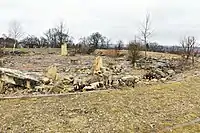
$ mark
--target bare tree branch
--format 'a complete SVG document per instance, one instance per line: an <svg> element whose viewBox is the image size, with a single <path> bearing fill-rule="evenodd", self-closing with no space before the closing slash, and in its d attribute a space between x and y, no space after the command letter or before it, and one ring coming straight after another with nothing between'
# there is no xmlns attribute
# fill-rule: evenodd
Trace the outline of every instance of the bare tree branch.
<svg viewBox="0 0 200 133"><path fill-rule="evenodd" d="M189 37L184 37L183 41L182 39L180 43L183 49L183 58L186 59L187 62L192 55L192 60L194 64L194 49L196 44L196 40L195 37L191 36L187 36Z"/></svg>
<svg viewBox="0 0 200 133"><path fill-rule="evenodd" d="M10 24L8 32L9 32L9 36L13 38L15 41L15 43L13 45L13 51L14 53L17 42L24 34L22 31L22 29L21 25L18 21L14 20L15 21L11 21Z"/></svg>
<svg viewBox="0 0 200 133"><path fill-rule="evenodd" d="M151 30L151 26L150 15L148 12L145 17L145 21L144 22L141 26L140 30L141 36L139 39L144 43L145 47L145 59L147 55L147 50L148 40L151 35L152 35L153 31Z"/></svg>
<svg viewBox="0 0 200 133"><path fill-rule="evenodd" d="M22 30L22 28L21 24L17 21L13 20L15 21L10 22L9 30L8 33L9 31L9 36L17 40L18 39L20 39L24 34Z"/></svg>

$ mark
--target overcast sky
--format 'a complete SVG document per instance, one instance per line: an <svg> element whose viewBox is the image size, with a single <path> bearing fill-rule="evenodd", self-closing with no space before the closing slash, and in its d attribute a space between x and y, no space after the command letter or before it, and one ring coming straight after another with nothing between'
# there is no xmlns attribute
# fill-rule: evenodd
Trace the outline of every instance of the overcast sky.
<svg viewBox="0 0 200 133"><path fill-rule="evenodd" d="M31 34L38 36L42 35L44 31L54 26L61 21L64 21L72 36L77 39L83 36L87 36L92 33L97 31L113 40L113 42L120 39L126 42L129 40L133 40L135 35L137 35L140 26L144 19L147 12L151 13L151 26L154 30L154 33L150 41L156 41L164 45L171 45L178 44L181 38L186 35L192 35L198 38L200 34L200 19L199 15L200 11L200 4L199 0L0 0L0 34L7 33L10 21L15 20L19 21L22 25L23 29L26 33Z"/></svg>

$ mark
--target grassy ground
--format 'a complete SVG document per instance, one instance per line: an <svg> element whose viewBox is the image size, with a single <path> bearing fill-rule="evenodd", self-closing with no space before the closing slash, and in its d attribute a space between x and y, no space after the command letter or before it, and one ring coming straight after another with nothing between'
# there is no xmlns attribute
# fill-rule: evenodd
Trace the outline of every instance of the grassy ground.
<svg viewBox="0 0 200 133"><path fill-rule="evenodd" d="M60 54L60 50L62 49L59 48L16 48L17 51L26 52L31 53L29 52L33 52L42 54L46 54L51 53ZM147 52L148 57L164 58L168 59L175 58L180 58L180 56L175 54L164 53L156 52ZM112 55L112 50L113 52L112 48L111 50L98 49L93 53L97 53L96 54L100 52L100 51L104 53L106 55ZM124 55L128 54L128 51L127 50L120 50L120 54L126 54ZM10 52L14 49L10 48L2 49L5 51L10 51ZM144 51L141 51L141 55L144 55ZM72 49L68 48L68 51L73 51Z"/></svg>
<svg viewBox="0 0 200 133"><path fill-rule="evenodd" d="M180 56L175 54L166 53L154 52L147 52L147 55L148 57L161 58L169 59L174 58L180 58ZM111 54L112 52L116 53L112 50L98 49L93 53L97 53L96 54L101 52L105 54L103 55L113 55ZM128 51L126 50L119 50L121 51L118 53L123 54L125 55L128 54ZM140 54L143 55L146 53L143 51L142 50Z"/></svg>
<svg viewBox="0 0 200 133"><path fill-rule="evenodd" d="M148 87L134 89L118 90L110 91L106 92L88 93L58 97L22 99L2 100L0 102L0 131L5 132L13 132L17 133L26 132L100 132L98 133L107 132L114 133L121 132L119 133L140 132L144 133L155 132L168 132L165 127L172 127L183 123L192 121L200 116L200 78L196 77L196 78L187 79L186 81L170 83L171 84L161 84ZM196 123L194 124L185 126L181 126L172 130L174 132L200 132L200 125Z"/></svg>

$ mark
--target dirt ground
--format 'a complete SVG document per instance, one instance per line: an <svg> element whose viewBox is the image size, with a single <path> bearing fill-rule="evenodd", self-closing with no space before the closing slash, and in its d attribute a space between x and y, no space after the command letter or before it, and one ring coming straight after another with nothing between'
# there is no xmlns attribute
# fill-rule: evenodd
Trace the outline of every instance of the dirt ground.
<svg viewBox="0 0 200 133"><path fill-rule="evenodd" d="M170 132L169 130L176 132L200 132L200 126L197 122L190 125L177 127L179 128L172 128L194 120L200 117L200 96L199 92L200 84L200 78L197 76L185 79L185 81L169 83L170 84L161 84L134 89L117 90L88 93L82 93L57 97L35 98L20 99L0 100L0 130L3 132L58 132L119 132L129 133L128 132L148 133L152 132Z"/></svg>
<svg viewBox="0 0 200 133"><path fill-rule="evenodd" d="M19 56L7 56L3 58L5 62L3 67L25 71L42 72L47 68L52 65L53 65L57 66L58 70L59 73L63 74L67 69L72 67L75 68L75 67L82 68L87 67L91 68L94 60L97 55L85 55L67 56L60 56L59 53L59 49L21 49L19 50L28 52L28 54L24 56L25 55ZM121 57L115 58L106 56L102 56L103 58L103 66L108 66L109 64L127 66L129 70L133 66L128 62L126 57ZM179 58L179 56L172 54L162 53L152 52L148 52L148 56L150 57L161 58L169 59L174 58ZM133 70L135 75L140 75L144 74L144 71L138 70ZM74 65L71 61L74 60L79 60ZM123 50L119 53L122 53L127 54L127 51ZM97 54L100 50L95 50ZM107 50L101 50L103 52ZM145 54L142 51L141 54ZM52 53L53 54L48 54L48 53Z"/></svg>
<svg viewBox="0 0 200 133"><path fill-rule="evenodd" d="M50 66L54 65L57 67L59 75L70 75L77 76L82 72L79 70L85 69L89 72L92 72L92 66L94 61L97 56L98 55L86 55L66 56L61 56L57 54L33 54L33 55L13 56L7 56L3 58L5 62L3 67L8 68L15 69L23 71L38 72L42 73ZM104 67L113 66L126 66L125 71L128 73L134 73L134 75L140 75L140 76L145 73L143 70L133 70L129 60L128 62L126 57L120 57L116 58L104 56L102 56L103 64ZM70 73L70 69L71 71L73 69L77 69L77 73Z"/></svg>
<svg viewBox="0 0 200 133"><path fill-rule="evenodd" d="M147 133L172 132L177 133L200 132L200 122L199 118L200 114L200 77L199 68L194 69L175 76L173 81L165 83L158 83L151 85L139 86L135 88L125 88L121 90L115 90L99 91L80 93L68 94L60 96L10 99L0 98L0 132L13 132L17 133L26 132L68 132L99 133L103 132L118 133L130 133L134 132L139 133ZM65 73L68 67L85 66L91 66L95 56L86 56L64 57L54 54L34 54L36 55L18 56L12 56L6 57L6 62L4 67L22 70L34 71L39 72L43 72L45 68L53 64L57 66L60 74ZM103 57L104 64L108 64L111 62L118 64L130 65L124 58L113 58ZM140 75L144 72L140 70L136 70L132 72L136 75ZM77 59L81 61L76 64L72 64L71 60L77 60Z"/></svg>

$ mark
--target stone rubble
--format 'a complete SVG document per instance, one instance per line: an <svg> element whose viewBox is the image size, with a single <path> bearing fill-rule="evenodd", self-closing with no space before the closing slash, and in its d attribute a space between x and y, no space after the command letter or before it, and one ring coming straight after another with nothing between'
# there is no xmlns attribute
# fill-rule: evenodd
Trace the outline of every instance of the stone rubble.
<svg viewBox="0 0 200 133"><path fill-rule="evenodd" d="M146 74L142 75L135 74L133 71L132 65L127 61L123 58L116 59L112 60L106 60L102 57L99 56L91 59L95 61L93 62L90 60L85 61L80 58L79 60L74 58L66 58L68 62L67 66L61 67L62 62L52 65L43 71L36 72L38 82L37 86L27 87L27 85L19 85L24 88L22 92L27 93L36 94L40 93L44 94L55 93L63 93L81 91L103 90L106 89L119 89L125 87L134 87L138 84L151 84L148 82L164 82L172 77L180 71L182 70L177 69L177 66L173 64L168 60L152 58L148 58L146 62L146 68L145 65L145 59L141 59L136 62L136 69L146 69ZM22 71L17 70L21 73L26 73L26 71ZM16 91L16 89L11 89L12 91ZM6 87L3 87L8 90L10 90ZM12 83L11 83L8 84L17 85ZM3 93L9 93L4 91Z"/></svg>
<svg viewBox="0 0 200 133"><path fill-rule="evenodd" d="M179 68L180 67L175 65L178 63L174 62L173 63L168 60L159 59L153 58L148 58L146 64L146 69L148 70L146 74L142 77L145 79L146 79L150 80L155 79L159 80L164 81L164 79L169 79L177 73L181 73L183 71ZM145 59L141 59L137 61L137 67L141 67L139 68L143 69L145 68Z"/></svg>

